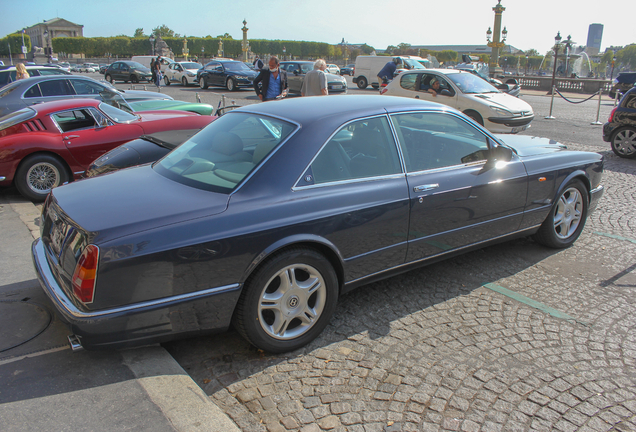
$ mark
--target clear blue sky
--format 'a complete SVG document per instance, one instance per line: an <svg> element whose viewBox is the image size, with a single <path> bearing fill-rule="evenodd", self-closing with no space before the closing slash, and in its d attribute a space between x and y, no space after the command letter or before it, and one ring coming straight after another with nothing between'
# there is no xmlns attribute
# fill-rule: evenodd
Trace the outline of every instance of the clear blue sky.
<svg viewBox="0 0 636 432"><path fill-rule="evenodd" d="M0 36L58 16L84 26L84 37L112 36L120 34L132 35L137 27L142 27L147 34L151 29L164 24L181 35L194 36L218 35L228 33L236 39L242 37L242 19L248 20L248 38L259 39L307 40L337 44L344 38L351 43L366 43L379 49L405 42L414 45L433 45L484 44L488 27L493 25L494 15L492 9L498 0L389 1L333 0L310 1L302 0L181 0L159 0L139 2L127 0L32 0L25 2L2 0L2 12L0 16ZM503 22L508 31L508 43L522 50L534 48L543 54L552 46L557 30L565 38L569 33L577 44L586 45L589 23L605 24L601 48L636 43L636 33L632 22L626 23L620 19L635 10L633 0L606 0L590 7L591 2L581 2L546 0L525 1L501 0L504 7Z"/></svg>

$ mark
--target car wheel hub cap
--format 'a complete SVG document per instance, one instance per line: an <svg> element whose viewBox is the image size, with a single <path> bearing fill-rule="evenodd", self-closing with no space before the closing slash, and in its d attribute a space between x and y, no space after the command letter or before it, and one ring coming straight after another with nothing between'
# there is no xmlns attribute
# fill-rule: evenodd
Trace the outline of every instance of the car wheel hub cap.
<svg viewBox="0 0 636 432"><path fill-rule="evenodd" d="M625 130L618 133L615 139L615 146L619 153L626 155L630 155L636 151L636 132L629 130Z"/></svg>
<svg viewBox="0 0 636 432"><path fill-rule="evenodd" d="M258 307L258 316L262 329L271 337L281 340L288 340L301 336L314 326L322 314L326 301L326 286L322 275L313 267L303 264L295 264L283 268L272 277L265 286L261 294Z"/></svg>
<svg viewBox="0 0 636 432"><path fill-rule="evenodd" d="M30 168L27 173L27 184L32 191L39 193L46 193L52 188L58 185L60 176L58 169L54 165L47 163L39 163Z"/></svg>
<svg viewBox="0 0 636 432"><path fill-rule="evenodd" d="M578 189L574 188L569 188L562 194L557 203L554 215L554 229L558 238L562 239L566 239L572 236L577 229L581 221L581 213L583 206L583 199Z"/></svg>

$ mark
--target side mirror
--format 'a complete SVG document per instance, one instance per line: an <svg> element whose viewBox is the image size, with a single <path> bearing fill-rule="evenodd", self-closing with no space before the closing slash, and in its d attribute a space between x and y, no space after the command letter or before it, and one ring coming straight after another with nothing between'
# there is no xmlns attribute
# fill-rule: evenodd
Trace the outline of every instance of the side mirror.
<svg viewBox="0 0 636 432"><path fill-rule="evenodd" d="M451 92L447 89L442 89L444 90L441 90L440 94L446 96L453 96Z"/></svg>
<svg viewBox="0 0 636 432"><path fill-rule="evenodd" d="M491 159L498 161L509 162L512 158L513 151L510 148L502 146L497 146L491 149Z"/></svg>

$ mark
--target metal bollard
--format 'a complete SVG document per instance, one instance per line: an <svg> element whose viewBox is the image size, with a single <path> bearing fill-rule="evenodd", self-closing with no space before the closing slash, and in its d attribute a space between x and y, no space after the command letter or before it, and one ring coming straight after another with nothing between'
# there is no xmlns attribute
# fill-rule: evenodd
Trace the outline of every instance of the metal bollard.
<svg viewBox="0 0 636 432"><path fill-rule="evenodd" d="M222 96L222 105L224 109L226 105L226 98L224 93Z"/></svg>
<svg viewBox="0 0 636 432"><path fill-rule="evenodd" d="M550 108L549 116L546 116L545 119L554 119L556 118L552 116L553 105L555 90L555 86L552 86L552 92Z"/></svg>
<svg viewBox="0 0 636 432"><path fill-rule="evenodd" d="M591 125L602 125L603 123L599 121L600 112L601 102L602 88L599 88L599 92L598 90L599 96L598 101L597 112L596 121L591 123Z"/></svg>
<svg viewBox="0 0 636 432"><path fill-rule="evenodd" d="M199 92L195 93L195 96L198 103L201 103L201 99L199 93L197 93Z"/></svg>

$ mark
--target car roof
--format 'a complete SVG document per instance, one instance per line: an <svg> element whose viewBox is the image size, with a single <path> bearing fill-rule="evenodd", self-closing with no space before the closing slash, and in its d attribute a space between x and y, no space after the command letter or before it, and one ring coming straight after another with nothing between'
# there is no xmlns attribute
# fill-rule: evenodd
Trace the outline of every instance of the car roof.
<svg viewBox="0 0 636 432"><path fill-rule="evenodd" d="M24 65L27 70L39 69L44 68L53 68L57 69L57 66L53 65ZM0 66L0 71L2 71L11 70L11 71L16 69L16 65L7 65L3 66Z"/></svg>
<svg viewBox="0 0 636 432"><path fill-rule="evenodd" d="M71 75L65 74L55 74L57 75L34 76L26 79L15 81L13 82L26 83L31 84L37 82L43 81L63 79L78 80L85 80L93 82L99 82L99 81L87 76L83 76L70 74Z"/></svg>
<svg viewBox="0 0 636 432"><path fill-rule="evenodd" d="M457 112L456 110L445 105L409 98L381 95L349 95L345 96L295 98L250 105L233 111L225 115L243 112L248 112L278 117L302 124L307 124L326 117L340 117L343 124L351 119L363 117L403 111L418 110L448 111ZM337 97L337 103L333 102Z"/></svg>
<svg viewBox="0 0 636 432"><path fill-rule="evenodd" d="M282 61L279 63L283 64L281 63L302 63L309 64L307 63L313 64L316 62L314 61L303 61L297 60L299 61Z"/></svg>
<svg viewBox="0 0 636 432"><path fill-rule="evenodd" d="M472 74L471 72L467 70L447 69L436 69L429 68L425 69L422 69L408 70L400 73L400 75L416 73L429 72L433 72L438 73L444 75L459 74L463 73L464 74Z"/></svg>
<svg viewBox="0 0 636 432"><path fill-rule="evenodd" d="M103 101L87 98L76 98L74 99L67 99L48 102L32 105L30 107L37 111L38 115L45 115L54 112L83 107L96 107Z"/></svg>

